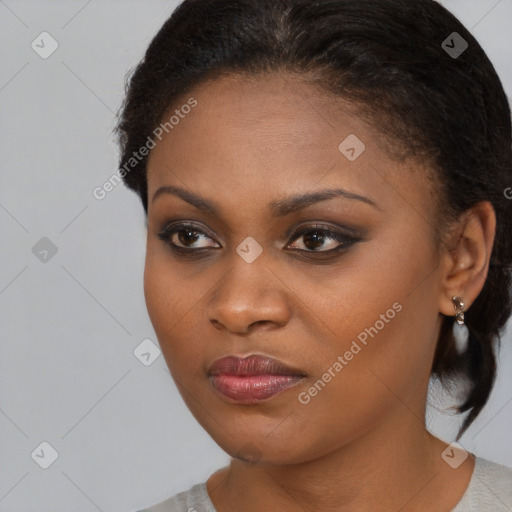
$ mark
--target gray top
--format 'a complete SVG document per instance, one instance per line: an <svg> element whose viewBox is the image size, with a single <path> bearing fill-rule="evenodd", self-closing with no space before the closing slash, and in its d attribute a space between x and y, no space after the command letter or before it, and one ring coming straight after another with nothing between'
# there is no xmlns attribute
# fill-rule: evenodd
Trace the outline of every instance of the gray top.
<svg viewBox="0 0 512 512"><path fill-rule="evenodd" d="M459 502L452 512L512 512L512 468L495 463L482 458L476 457L475 466L468 488ZM195 485L189 489L139 512L217 512L209 497L205 482Z"/></svg>

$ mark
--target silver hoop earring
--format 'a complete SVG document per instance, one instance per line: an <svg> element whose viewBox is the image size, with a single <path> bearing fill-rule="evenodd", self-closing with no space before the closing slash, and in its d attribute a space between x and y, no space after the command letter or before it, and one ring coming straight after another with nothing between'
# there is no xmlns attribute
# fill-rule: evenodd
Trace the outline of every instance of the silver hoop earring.
<svg viewBox="0 0 512 512"><path fill-rule="evenodd" d="M465 304L461 298L457 296L453 296L451 300L452 300L456 312L455 315L455 320L453 323L453 335L455 342L456 350L459 355L463 354L467 349L469 337L469 332L468 328L465 324L464 318L464 314Z"/></svg>

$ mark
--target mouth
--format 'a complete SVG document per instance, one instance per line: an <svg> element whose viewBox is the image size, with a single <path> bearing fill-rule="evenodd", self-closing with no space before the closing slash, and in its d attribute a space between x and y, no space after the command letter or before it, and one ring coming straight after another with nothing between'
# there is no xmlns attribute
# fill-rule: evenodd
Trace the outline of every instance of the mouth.
<svg viewBox="0 0 512 512"><path fill-rule="evenodd" d="M216 360L210 367L208 373L213 388L221 394L223 398L232 403L247 404L254 404L259 402L266 401L296 385L303 380L306 374L299 369L288 366L276 359L258 355L252 355L245 357L229 356Z"/></svg>

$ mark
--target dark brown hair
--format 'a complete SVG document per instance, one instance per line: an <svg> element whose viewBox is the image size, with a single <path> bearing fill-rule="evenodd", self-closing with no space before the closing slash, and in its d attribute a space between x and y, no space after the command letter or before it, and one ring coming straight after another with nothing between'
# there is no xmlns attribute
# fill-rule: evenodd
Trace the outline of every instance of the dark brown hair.
<svg viewBox="0 0 512 512"><path fill-rule="evenodd" d="M496 72L481 46L456 18L437 2L429 0L184 0L165 23L150 44L143 59L130 77L118 127L124 183L139 194L146 214L148 205L145 157L129 170L125 163L143 146L173 104L194 87L224 73L258 74L277 71L288 71L308 78L328 92L353 102L385 136L399 143L401 154L426 159L434 170L442 219L454 218L481 201L491 201L497 216L497 230L487 278L483 289L465 316L470 335L467 352L459 356L455 350L451 329L453 317L444 318L431 373L447 384L465 376L470 382L469 390L458 412L469 412L459 433L459 438L486 404L494 383L496 369L495 346L511 313L512 201L506 198L505 190L512 185L511 119L508 101ZM462 39L468 46L459 56L449 52L450 47L463 48Z"/></svg>

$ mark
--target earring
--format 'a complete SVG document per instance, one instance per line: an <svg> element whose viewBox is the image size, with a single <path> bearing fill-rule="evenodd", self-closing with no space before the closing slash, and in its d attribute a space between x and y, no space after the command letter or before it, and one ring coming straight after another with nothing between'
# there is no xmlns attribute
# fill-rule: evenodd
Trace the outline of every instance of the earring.
<svg viewBox="0 0 512 512"><path fill-rule="evenodd" d="M464 321L464 314L465 304L461 297L455 296L451 298L456 312L455 315L455 320L453 323L453 334L455 342L456 350L459 355L463 354L467 348L469 336L469 331Z"/></svg>

